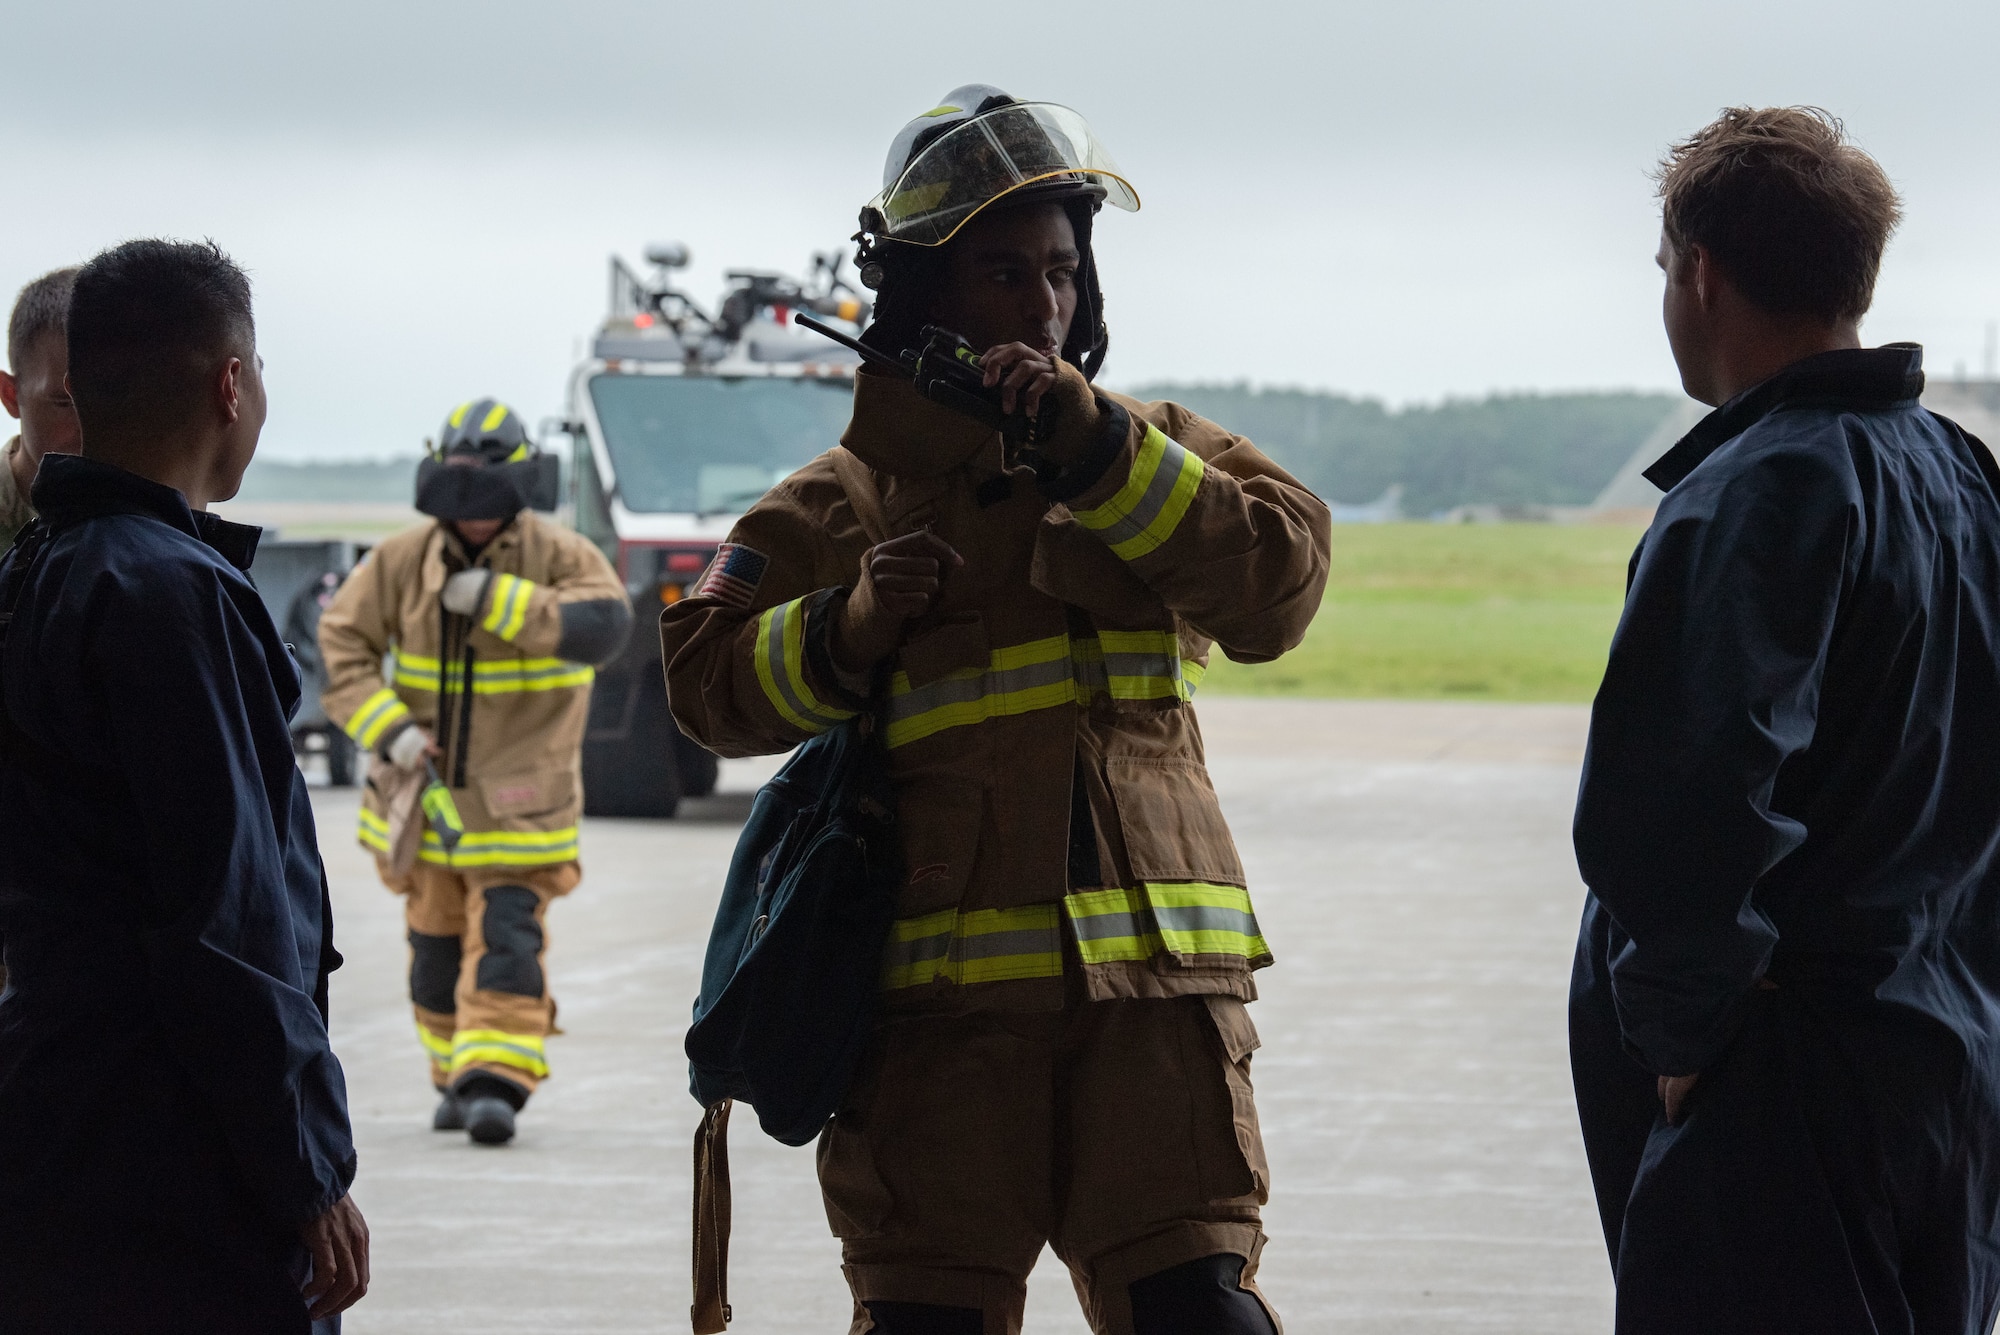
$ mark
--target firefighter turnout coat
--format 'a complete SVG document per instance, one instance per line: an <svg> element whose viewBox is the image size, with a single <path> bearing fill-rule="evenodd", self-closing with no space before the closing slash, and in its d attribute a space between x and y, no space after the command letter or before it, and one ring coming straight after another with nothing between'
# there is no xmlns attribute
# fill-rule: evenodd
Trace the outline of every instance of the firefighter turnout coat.
<svg viewBox="0 0 2000 1335"><path fill-rule="evenodd" d="M1077 963L1093 999L1214 993L1254 999L1251 971L1272 961L1208 773L1191 700L1215 646L1239 662L1267 661L1296 646L1320 604L1328 566L1328 509L1248 442L1176 405L1098 394L1105 431L1082 463L1053 482L1005 463L1000 436L918 396L906 381L863 372L844 446L868 466L891 534L928 527L962 555L928 614L911 622L871 701L845 690L826 650L826 624L872 545L827 453L783 481L742 518L697 591L661 617L671 705L682 730L725 757L782 751L869 708L877 710L897 790L906 879L882 977L891 1010L1059 1009L1067 958Z"/></svg>
<svg viewBox="0 0 2000 1335"><path fill-rule="evenodd" d="M364 749L372 751L408 719L429 731L443 750L435 765L455 798L467 831L449 854L429 829L418 856L426 863L460 868L539 866L576 861L582 801L580 759L594 667L620 652L630 628L630 606L612 566L589 540L525 510L474 557L446 525L435 521L394 535L370 552L343 584L320 621L319 634L328 679L323 708ZM473 567L494 571L481 602L470 617L445 611L439 597L450 576ZM371 776L360 817L360 841L386 858L390 846L386 794Z"/></svg>

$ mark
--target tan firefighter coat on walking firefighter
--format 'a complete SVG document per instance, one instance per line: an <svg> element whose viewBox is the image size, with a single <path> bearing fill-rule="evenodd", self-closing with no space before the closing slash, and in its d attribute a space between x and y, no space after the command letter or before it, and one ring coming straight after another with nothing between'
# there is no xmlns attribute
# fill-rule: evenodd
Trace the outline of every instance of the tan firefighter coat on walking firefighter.
<svg viewBox="0 0 2000 1335"><path fill-rule="evenodd" d="M580 757L594 664L616 655L630 627L629 603L611 565L589 541L524 509L476 554L442 521L396 533L371 552L341 587L319 624L329 682L323 707L372 758L360 816L359 841L378 854L386 884L405 896L412 954L411 987L420 1037L441 1090L479 1072L505 1080L524 1097L548 1072L544 1041L554 1014L543 967L546 906L579 881ZM439 750L432 763L457 804L466 831L452 850L427 828L413 868L401 875L390 867L390 790L396 771L380 758L401 730L413 725L432 735ZM467 569L493 572L470 616L452 613L440 601L448 579Z"/></svg>
<svg viewBox="0 0 2000 1335"><path fill-rule="evenodd" d="M1096 1330L1129 1329L1124 1282L1214 1252L1256 1259L1267 1176L1248 1080L1254 971L1273 960L1206 768L1192 697L1215 647L1246 663L1272 659L1297 644L1322 600L1330 539L1326 506L1250 444L1178 406L1097 393L1104 429L1088 485L1058 497L1026 467L1005 468L1000 436L919 396L907 381L864 370L843 445L866 466L891 536L927 527L961 555L929 613L911 623L871 702L845 688L826 647L830 610L855 582L871 543L830 453L788 477L740 520L699 593L662 615L670 700L683 731L725 756L780 752L866 708L877 709L896 786L907 877L882 974L885 1037L820 1146L821 1179L856 1297L986 1309L991 1330L1017 1330L1025 1276L1046 1239L1072 1268ZM1052 1186L1042 1125L1067 1118L1069 1180ZM1189 1095L1168 1109L1142 1092L1163 1082Z"/></svg>

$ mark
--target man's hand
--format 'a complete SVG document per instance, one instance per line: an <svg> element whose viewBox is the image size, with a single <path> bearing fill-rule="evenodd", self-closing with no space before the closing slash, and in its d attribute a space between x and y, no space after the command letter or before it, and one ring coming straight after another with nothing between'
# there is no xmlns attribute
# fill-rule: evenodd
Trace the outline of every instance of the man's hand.
<svg viewBox="0 0 2000 1335"><path fill-rule="evenodd" d="M1657 1093L1664 1106L1667 1123L1671 1126L1677 1126L1683 1121L1688 1101L1700 1077L1700 1072L1679 1076L1658 1076L1657 1081Z"/></svg>
<svg viewBox="0 0 2000 1335"><path fill-rule="evenodd" d="M865 673L895 650L905 622L930 610L947 571L963 566L963 559L945 542L927 530L895 538L871 548L864 556L860 580L831 626L830 648L837 665L848 672Z"/></svg>
<svg viewBox="0 0 2000 1335"><path fill-rule="evenodd" d="M447 611L464 616L474 615L484 600L487 588L492 578L492 571L481 568L461 571L449 576L440 592L440 602Z"/></svg>
<svg viewBox="0 0 2000 1335"><path fill-rule="evenodd" d="M383 749L383 756L399 769L412 770L420 767L426 759L442 754L441 750L430 735L420 726L410 723L394 734Z"/></svg>
<svg viewBox="0 0 2000 1335"><path fill-rule="evenodd" d="M302 1236L312 1258L312 1277L302 1292L309 1305L309 1318L315 1321L330 1317L353 1305L365 1295L369 1281L369 1237L366 1222L348 1194L302 1230Z"/></svg>

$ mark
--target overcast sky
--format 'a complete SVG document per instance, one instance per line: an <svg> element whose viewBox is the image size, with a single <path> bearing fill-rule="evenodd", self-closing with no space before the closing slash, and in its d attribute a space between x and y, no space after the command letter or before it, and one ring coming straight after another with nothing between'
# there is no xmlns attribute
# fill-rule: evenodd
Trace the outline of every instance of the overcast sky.
<svg viewBox="0 0 2000 1335"><path fill-rule="evenodd" d="M2000 103L1992 78L2000 5L1982 3L1606 4L1604 0L1066 4L536 3L514 0L246 4L216 0L0 2L0 290L132 235L212 236L251 271L274 400L265 449L282 457L408 454L458 400L497 393L534 418L560 411L568 369L604 310L606 256L672 238L692 246L694 294L712 301L727 267L803 270L811 252L845 242L896 129L957 84L978 80L1082 110L1144 197L1141 214L1111 213L1098 231L1114 350L1104 378L1114 385L1169 378L1328 388L1402 403L1507 390L1671 387L1676 379L1658 326L1657 213L1646 172L1667 144L1732 103L1819 103L1838 113L1904 191L1909 219L1889 251L1867 337L1924 341L1933 375L1983 370L1988 323L2000 318Z"/></svg>

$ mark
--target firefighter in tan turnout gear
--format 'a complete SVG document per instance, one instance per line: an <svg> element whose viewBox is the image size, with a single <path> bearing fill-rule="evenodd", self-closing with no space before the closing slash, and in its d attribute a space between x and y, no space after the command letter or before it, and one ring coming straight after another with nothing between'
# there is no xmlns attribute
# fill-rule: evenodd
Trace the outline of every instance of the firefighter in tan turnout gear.
<svg viewBox="0 0 2000 1335"><path fill-rule="evenodd" d="M580 758L594 665L616 656L630 629L630 607L611 565L589 541L534 514L556 504L556 460L535 450L518 416L487 398L454 409L418 477L417 506L436 521L388 537L349 576L320 621L319 636L329 680L323 707L372 758L360 819L359 841L376 853L385 884L405 897L415 1024L441 1098L433 1125L492 1145L512 1138L516 1113L549 1070L544 1045L556 1011L545 972L545 913L579 881Z"/></svg>
<svg viewBox="0 0 2000 1335"><path fill-rule="evenodd" d="M1330 543L1327 507L1246 441L1172 403L1143 403L1091 387L1108 343L1090 236L1099 206L1139 203L1077 113L977 86L958 89L901 133L890 153L883 191L863 214L862 276L880 295L865 342L893 354L918 345L927 323L965 335L1007 408L1056 399L1054 434L1030 451L920 395L908 379L864 367L843 445L866 469L826 453L781 483L740 520L699 592L662 615L672 711L687 734L726 756L779 752L866 709L877 713L897 789L907 877L883 970L884 1013L871 1054L819 1146L819 1179L856 1303L852 1331L928 1335L1019 1332L1028 1273L1045 1244L1069 1267L1093 1330L1121 1335L1271 1335L1277 1324L1254 1282L1268 1178L1250 1084L1252 971L1272 962L1205 764L1191 698L1213 651L1264 662L1297 645L1321 601Z"/></svg>

